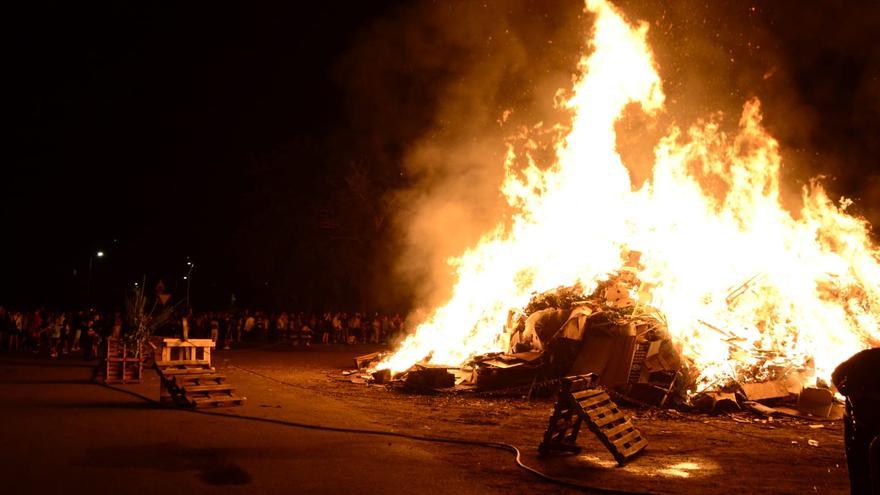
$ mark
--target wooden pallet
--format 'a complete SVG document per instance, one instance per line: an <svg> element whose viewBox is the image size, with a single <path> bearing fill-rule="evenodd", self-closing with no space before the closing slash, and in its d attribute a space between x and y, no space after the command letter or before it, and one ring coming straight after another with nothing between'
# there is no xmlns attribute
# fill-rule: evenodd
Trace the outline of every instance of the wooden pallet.
<svg viewBox="0 0 880 495"><path fill-rule="evenodd" d="M126 344L124 340L115 338L108 338L106 342L106 357L102 371L104 383L123 384L140 383L142 371L142 359L140 355L136 355L135 349Z"/></svg>
<svg viewBox="0 0 880 495"><path fill-rule="evenodd" d="M594 374L566 378L562 380L558 397L539 451L542 455L554 452L578 453L581 449L576 442L582 423L586 423L588 427L612 454L620 466L642 451L647 445L647 441L611 399L604 390L593 388L597 380Z"/></svg>
<svg viewBox="0 0 880 495"><path fill-rule="evenodd" d="M236 395L236 388L226 382L226 376L218 373L210 364L210 348L215 344L207 339L184 341L177 339L164 339L161 349L161 357L154 365L161 378L160 400L164 403L173 404L184 407L225 407L243 405L247 398Z"/></svg>
<svg viewBox="0 0 880 495"><path fill-rule="evenodd" d="M188 361L156 362L156 368L160 375L162 384L160 399L163 403L174 404L185 407L217 407L243 405L246 399L235 394L236 388L226 382L226 376L219 373L206 361Z"/></svg>

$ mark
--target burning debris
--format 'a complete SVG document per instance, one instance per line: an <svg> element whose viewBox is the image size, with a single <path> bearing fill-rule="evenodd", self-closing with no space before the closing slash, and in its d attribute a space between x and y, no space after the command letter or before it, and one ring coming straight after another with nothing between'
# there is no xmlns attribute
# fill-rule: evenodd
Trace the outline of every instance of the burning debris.
<svg viewBox="0 0 880 495"><path fill-rule="evenodd" d="M749 410L761 415L784 414L824 418L839 417L841 410L829 387L803 388L804 376L810 376L813 370L791 367L775 367L772 353L755 354L751 370L744 370L740 375L756 381L741 381L731 378L710 383L700 382L692 361L682 355L667 329L664 317L658 310L639 302L637 295L642 286L632 270L625 270L601 284L588 295L579 284L534 295L522 311L509 313L506 333L509 344L507 351L476 355L458 367L432 364L427 359L396 375L387 368L375 369L389 354L378 352L355 358L356 367L364 372L356 374L356 380L390 385L413 391L488 391L528 389L529 394L540 388L555 386L563 376L592 375L595 383L629 404L676 408L714 413ZM728 341L732 360L744 347L736 338Z"/></svg>

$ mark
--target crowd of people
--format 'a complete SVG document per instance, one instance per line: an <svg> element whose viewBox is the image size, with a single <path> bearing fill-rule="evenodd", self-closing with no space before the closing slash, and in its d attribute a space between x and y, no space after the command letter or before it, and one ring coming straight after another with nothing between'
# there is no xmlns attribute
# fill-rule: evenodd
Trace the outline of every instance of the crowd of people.
<svg viewBox="0 0 880 495"><path fill-rule="evenodd" d="M267 312L242 310L177 315L155 331L156 335L172 337L209 338L216 342L218 348L229 349L244 342L280 342L306 346L317 344L385 344L395 342L403 336L403 320L399 315L335 312L314 313L310 312ZM99 345L108 338L121 338L130 330L124 315L118 312L83 311L16 310L0 307L0 350L11 352L45 353L52 357L81 351L85 360L97 358Z"/></svg>
<svg viewBox="0 0 880 495"><path fill-rule="evenodd" d="M238 312L212 312L196 315L185 319L188 337L211 338L224 348L246 341L267 342L289 342L295 345L309 346L313 343L328 344L383 344L393 342L401 337L403 330L403 321L400 315L334 312L315 313L309 312L282 312L274 313L245 311Z"/></svg>

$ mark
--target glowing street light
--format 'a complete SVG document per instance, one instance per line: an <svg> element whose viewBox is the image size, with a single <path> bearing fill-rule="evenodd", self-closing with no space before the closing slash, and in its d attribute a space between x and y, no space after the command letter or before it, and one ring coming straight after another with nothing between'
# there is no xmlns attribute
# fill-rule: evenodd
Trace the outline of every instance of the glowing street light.
<svg viewBox="0 0 880 495"><path fill-rule="evenodd" d="M97 251L96 256L100 258L104 256L104 252L102 251Z"/></svg>

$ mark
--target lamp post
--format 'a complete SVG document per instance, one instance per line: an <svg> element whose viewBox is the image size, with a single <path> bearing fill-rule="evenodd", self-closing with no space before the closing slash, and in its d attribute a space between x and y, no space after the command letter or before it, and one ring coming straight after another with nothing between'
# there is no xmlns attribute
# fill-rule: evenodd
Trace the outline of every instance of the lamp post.
<svg viewBox="0 0 880 495"><path fill-rule="evenodd" d="M87 303L91 305L91 291L92 279L93 263L95 258L103 258L105 253L100 250L90 256L89 261L88 271L87 290Z"/></svg>
<svg viewBox="0 0 880 495"><path fill-rule="evenodd" d="M188 260L187 264L188 268L187 274L183 277L187 284L186 291L186 298L187 314L189 314L191 310L190 296L191 276L194 267L194 263Z"/></svg>

